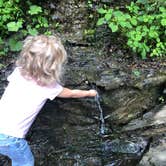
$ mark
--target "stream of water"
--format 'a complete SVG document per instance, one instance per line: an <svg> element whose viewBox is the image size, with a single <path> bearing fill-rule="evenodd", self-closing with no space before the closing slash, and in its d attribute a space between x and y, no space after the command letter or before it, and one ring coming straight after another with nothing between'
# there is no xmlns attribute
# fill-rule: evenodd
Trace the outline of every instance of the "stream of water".
<svg viewBox="0 0 166 166"><path fill-rule="evenodd" d="M100 122L100 134L103 135L105 134L105 130L106 130L105 126L105 122L102 108L101 107L100 101L100 97L98 93L97 94L95 97L95 101L97 104L97 106L99 110L100 114L99 118Z"/></svg>
<svg viewBox="0 0 166 166"><path fill-rule="evenodd" d="M103 151L106 152L122 153L131 154L139 154L141 151L142 150L141 145L138 145L138 144L131 141L115 139L116 140L110 140L107 142L108 141L103 142L102 147ZM106 134L106 126L104 116L103 110L100 103L100 97L98 92L97 95L95 97L95 102L97 103L97 107L99 111L100 115L99 114L100 126L99 134L103 136L104 135Z"/></svg>

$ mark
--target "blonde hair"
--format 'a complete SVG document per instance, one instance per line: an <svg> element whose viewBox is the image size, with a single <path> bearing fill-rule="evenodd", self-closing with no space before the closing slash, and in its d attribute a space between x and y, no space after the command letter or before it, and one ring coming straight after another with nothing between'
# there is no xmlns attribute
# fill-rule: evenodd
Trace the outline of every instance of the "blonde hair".
<svg viewBox="0 0 166 166"><path fill-rule="evenodd" d="M36 80L37 84L43 86L47 86L51 85L56 82L60 82L60 81L62 74L63 69L62 66L66 60L67 59L67 55L63 45L58 37L54 36L39 35L37 36L28 36L24 41L23 48L20 54L20 56L16 63L17 66L20 67L21 74L24 78Z"/></svg>

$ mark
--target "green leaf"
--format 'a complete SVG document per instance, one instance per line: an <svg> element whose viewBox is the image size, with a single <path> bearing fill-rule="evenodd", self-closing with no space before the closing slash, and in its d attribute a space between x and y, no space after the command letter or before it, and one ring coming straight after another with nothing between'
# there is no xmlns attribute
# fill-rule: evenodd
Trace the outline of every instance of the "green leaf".
<svg viewBox="0 0 166 166"><path fill-rule="evenodd" d="M30 29L32 28L29 28L28 31L29 34L33 36L37 35L38 33L38 31L34 28Z"/></svg>
<svg viewBox="0 0 166 166"><path fill-rule="evenodd" d="M127 44L128 46L132 46L133 45L133 41L129 39L127 42Z"/></svg>
<svg viewBox="0 0 166 166"><path fill-rule="evenodd" d="M105 22L105 18L99 18L97 22L97 26L103 25Z"/></svg>
<svg viewBox="0 0 166 166"><path fill-rule="evenodd" d="M141 31L142 27L143 26L137 26L136 29L136 31Z"/></svg>
<svg viewBox="0 0 166 166"><path fill-rule="evenodd" d="M135 47L139 47L139 43L140 44L138 41L134 40L133 44Z"/></svg>
<svg viewBox="0 0 166 166"><path fill-rule="evenodd" d="M109 9L107 13L112 14L113 13L113 9Z"/></svg>
<svg viewBox="0 0 166 166"><path fill-rule="evenodd" d="M126 27L126 22L124 21L122 21L118 23L122 26L120 27Z"/></svg>
<svg viewBox="0 0 166 166"><path fill-rule="evenodd" d="M148 46L144 41L143 46L146 52L149 52L150 50L149 46Z"/></svg>
<svg viewBox="0 0 166 166"><path fill-rule="evenodd" d="M146 59L146 52L144 48L141 52L141 55L142 59Z"/></svg>
<svg viewBox="0 0 166 166"><path fill-rule="evenodd" d="M109 27L112 31L112 32L116 32L118 30L118 26L113 23L111 23L110 22Z"/></svg>
<svg viewBox="0 0 166 166"><path fill-rule="evenodd" d="M116 18L118 22L125 21L126 21L126 18L123 16L116 16L118 17L114 17Z"/></svg>
<svg viewBox="0 0 166 166"><path fill-rule="evenodd" d="M158 37L158 33L154 30L150 30L149 32L149 36L152 38L157 38Z"/></svg>
<svg viewBox="0 0 166 166"><path fill-rule="evenodd" d="M22 21L17 21L19 22L9 22L7 25L8 31L10 31L17 32L21 27L22 29Z"/></svg>
<svg viewBox="0 0 166 166"><path fill-rule="evenodd" d="M122 21L118 23L123 27L123 28L127 29L127 28L130 29L132 28L132 24L131 26L130 22L126 21ZM125 28L125 27L126 27L126 28Z"/></svg>
<svg viewBox="0 0 166 166"><path fill-rule="evenodd" d="M160 7L159 10L164 13L165 11L166 13L166 8L162 7Z"/></svg>
<svg viewBox="0 0 166 166"><path fill-rule="evenodd" d="M0 64L0 70L5 67L5 65L1 63ZM0 55L4 55L4 52L2 51L1 50Z"/></svg>
<svg viewBox="0 0 166 166"><path fill-rule="evenodd" d="M43 33L46 35L52 35L52 32L51 31L47 31Z"/></svg>
<svg viewBox="0 0 166 166"><path fill-rule="evenodd" d="M97 13L103 14L107 13L107 10L106 10L102 8L101 8L97 10L99 12Z"/></svg>
<svg viewBox="0 0 166 166"><path fill-rule="evenodd" d="M131 16L128 14L123 14L124 18L127 19L131 19Z"/></svg>
<svg viewBox="0 0 166 166"><path fill-rule="evenodd" d="M166 18L165 18L161 20L161 25L164 26L166 25Z"/></svg>
<svg viewBox="0 0 166 166"><path fill-rule="evenodd" d="M9 46L11 51L20 51L22 47L22 42L20 41L15 40L14 38L10 38L9 41Z"/></svg>
<svg viewBox="0 0 166 166"><path fill-rule="evenodd" d="M132 28L132 24L131 26L130 22L126 22L126 27L130 29Z"/></svg>
<svg viewBox="0 0 166 166"><path fill-rule="evenodd" d="M115 15L113 16L118 17L123 17L124 13L120 11L116 11L112 13Z"/></svg>
<svg viewBox="0 0 166 166"><path fill-rule="evenodd" d="M147 15L144 15L143 17L143 21L146 22L148 22L149 19Z"/></svg>
<svg viewBox="0 0 166 166"><path fill-rule="evenodd" d="M2 38L0 36L0 45L4 44L4 42Z"/></svg>
<svg viewBox="0 0 166 166"><path fill-rule="evenodd" d="M132 25L136 26L137 25L137 21L136 18L132 17L131 20L130 20Z"/></svg>
<svg viewBox="0 0 166 166"><path fill-rule="evenodd" d="M132 71L134 75L134 76L139 77L140 77L141 73L139 70L136 69Z"/></svg>
<svg viewBox="0 0 166 166"><path fill-rule="evenodd" d="M137 41L141 41L142 37L140 34L137 34L135 37L136 42Z"/></svg>
<svg viewBox="0 0 166 166"><path fill-rule="evenodd" d="M30 5L30 8L28 12L29 14L34 15L42 12L42 8L41 7L36 5L32 5L31 7Z"/></svg>
<svg viewBox="0 0 166 166"><path fill-rule="evenodd" d="M111 19L112 15L113 14L107 13L105 16L106 21L109 21Z"/></svg>
<svg viewBox="0 0 166 166"><path fill-rule="evenodd" d="M42 27L48 27L48 22L46 18L44 17L38 17L38 21Z"/></svg>
<svg viewBox="0 0 166 166"><path fill-rule="evenodd" d="M3 5L3 0L0 0L0 7L4 6Z"/></svg>
<svg viewBox="0 0 166 166"><path fill-rule="evenodd" d="M137 17L138 21L143 22L144 21L144 17L143 16L139 16Z"/></svg>

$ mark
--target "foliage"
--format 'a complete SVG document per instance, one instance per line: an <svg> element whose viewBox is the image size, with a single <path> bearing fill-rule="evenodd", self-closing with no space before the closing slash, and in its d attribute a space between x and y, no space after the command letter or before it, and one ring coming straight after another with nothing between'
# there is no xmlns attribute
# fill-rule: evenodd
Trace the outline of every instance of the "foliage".
<svg viewBox="0 0 166 166"><path fill-rule="evenodd" d="M98 19L97 24L99 26L105 24L107 24L113 33L118 31L122 32L120 33L126 37L127 37L127 43L128 47L132 49L135 52L140 53L143 59L147 57L149 54L151 57L158 56L163 56L165 55L166 45L166 41L165 37L166 33L166 4L165 0L138 0L135 2L131 2L130 5L126 5L125 9L123 9L123 11L118 8L112 9L114 8L108 8L107 6L98 9L98 13L102 16Z"/></svg>
<svg viewBox="0 0 166 166"><path fill-rule="evenodd" d="M48 26L48 21L46 17L47 15L46 11L41 8L43 7L38 6L31 3L33 2L27 1L22 2L21 0L0 0L0 35L1 33L0 42L0 49L1 47L0 55L5 55L8 50L7 46L12 51L18 51L21 49L22 45L21 41L19 41L21 38L26 36L27 35L35 35L39 33L39 32L43 32L43 28L45 32L45 33L49 33L46 29L49 25ZM4 40L5 42L6 38L8 38L8 42L6 47Z"/></svg>
<svg viewBox="0 0 166 166"><path fill-rule="evenodd" d="M133 73L135 77L140 77L141 73L139 70L136 69L131 72Z"/></svg>
<svg viewBox="0 0 166 166"><path fill-rule="evenodd" d="M164 96L160 96L158 99L159 102L161 103L165 103L165 99Z"/></svg>

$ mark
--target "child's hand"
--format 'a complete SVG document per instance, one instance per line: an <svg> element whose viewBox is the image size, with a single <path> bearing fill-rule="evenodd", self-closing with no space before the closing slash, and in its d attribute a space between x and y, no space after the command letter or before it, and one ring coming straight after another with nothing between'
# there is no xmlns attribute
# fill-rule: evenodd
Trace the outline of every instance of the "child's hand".
<svg viewBox="0 0 166 166"><path fill-rule="evenodd" d="M97 91L92 89L90 90L89 91L89 96L92 97L96 96L97 95Z"/></svg>

